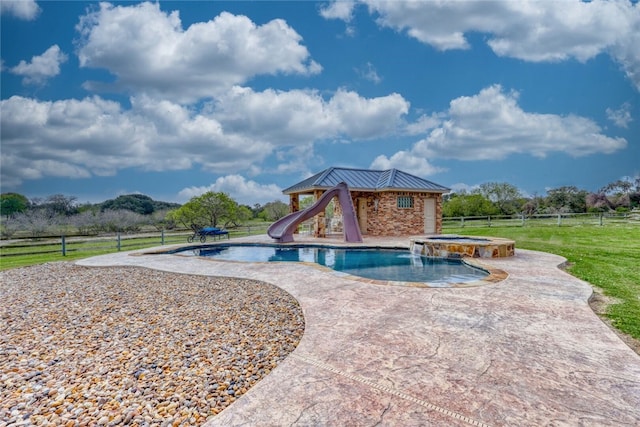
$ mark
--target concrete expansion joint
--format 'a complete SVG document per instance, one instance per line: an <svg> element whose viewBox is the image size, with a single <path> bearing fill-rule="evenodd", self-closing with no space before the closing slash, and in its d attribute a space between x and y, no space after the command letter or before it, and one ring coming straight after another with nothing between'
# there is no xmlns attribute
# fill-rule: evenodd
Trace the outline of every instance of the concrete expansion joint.
<svg viewBox="0 0 640 427"><path fill-rule="evenodd" d="M464 422L470 425L480 427L492 427L480 421L471 418L464 415L412 396L408 394L374 382L362 377L344 372L329 365L298 354L294 352L288 356L304 363L306 363L318 368L341 376L395 396L422 406L426 408L440 413L450 417Z"/></svg>

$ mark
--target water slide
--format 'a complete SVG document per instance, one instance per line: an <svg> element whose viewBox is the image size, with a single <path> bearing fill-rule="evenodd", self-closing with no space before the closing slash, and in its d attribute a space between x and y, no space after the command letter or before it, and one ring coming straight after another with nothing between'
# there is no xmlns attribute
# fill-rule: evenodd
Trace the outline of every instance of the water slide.
<svg viewBox="0 0 640 427"><path fill-rule="evenodd" d="M355 210L347 184L344 181L334 187L324 192L314 204L301 211L294 212L276 221L269 227L267 232L269 236L281 243L294 242L293 235L300 223L321 213L335 196L337 195L343 214L343 225L345 242L362 242L362 236L357 221Z"/></svg>

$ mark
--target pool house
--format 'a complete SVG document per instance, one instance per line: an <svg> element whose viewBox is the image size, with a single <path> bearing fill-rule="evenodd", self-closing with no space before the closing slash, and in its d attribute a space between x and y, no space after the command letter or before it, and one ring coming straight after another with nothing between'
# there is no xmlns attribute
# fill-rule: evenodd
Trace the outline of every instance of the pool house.
<svg viewBox="0 0 640 427"><path fill-rule="evenodd" d="M342 182L347 182L361 233L365 236L404 236L420 234L440 234L442 229L442 195L451 189L396 169L382 170L356 169L336 167L330 167L284 190L284 194L288 195L290 212L300 211L300 197L311 196L316 200L327 190ZM342 208L334 198L332 219L327 222L327 214L323 212L313 218L312 233L314 237L325 237L329 234L342 232Z"/></svg>

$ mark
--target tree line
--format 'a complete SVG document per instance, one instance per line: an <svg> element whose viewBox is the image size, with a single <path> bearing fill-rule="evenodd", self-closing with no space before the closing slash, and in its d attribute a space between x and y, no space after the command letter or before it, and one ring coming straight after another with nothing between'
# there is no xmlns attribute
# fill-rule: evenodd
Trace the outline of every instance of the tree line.
<svg viewBox="0 0 640 427"><path fill-rule="evenodd" d="M209 192L193 198L184 205L154 200L148 196L139 194L124 195L96 204L77 204L77 197L58 194L43 198L30 199L19 193L0 193L0 233L3 238L11 238L18 232L28 232L32 238L71 230L80 235L96 235L101 233L124 232L128 233L141 231L143 227L153 227L158 230L182 227L193 229L209 225L225 227L237 226L251 220L274 221L288 213L288 205L280 201L270 202L264 205L256 204L252 207L239 204L225 193Z"/></svg>
<svg viewBox="0 0 640 427"><path fill-rule="evenodd" d="M595 192L589 192L573 186L563 186L558 188L547 190L546 196L535 195L528 197L523 196L518 188L508 183L488 182L471 191L461 191L445 195L443 202L443 217L481 216L524 214L524 215L570 213L592 213L616 211L625 212L640 208L640 177L633 180L619 180L608 184Z"/></svg>
<svg viewBox="0 0 640 427"><path fill-rule="evenodd" d="M80 234L87 235L114 232L138 232L145 226L151 226L159 230L180 227L194 230L207 226L228 228L241 225L254 220L271 222L281 218L289 212L288 205L278 200L261 205L256 203L252 206L238 204L231 196L223 192L209 192L192 198L184 204L156 201L148 196L139 194L124 195L96 204L78 204L75 197L58 194L42 199L30 199L18 193L4 193L0 195L0 232L3 238L10 238L20 231L28 231L33 238L73 228ZM447 217L504 215L523 214L527 215L542 214L600 212L616 211L623 212L640 208L640 177L633 180L619 180L606 185L596 192L589 192L573 186L565 186L548 190L545 196L534 195L526 198L518 188L508 183L488 182L471 191L460 191L445 195L443 202L443 216ZM301 208L311 203L311 199L301 199Z"/></svg>

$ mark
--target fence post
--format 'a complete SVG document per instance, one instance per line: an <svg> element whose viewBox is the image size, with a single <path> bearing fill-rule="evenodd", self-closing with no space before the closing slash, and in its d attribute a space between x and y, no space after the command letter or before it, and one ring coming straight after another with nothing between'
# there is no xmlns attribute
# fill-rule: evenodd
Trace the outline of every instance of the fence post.
<svg viewBox="0 0 640 427"><path fill-rule="evenodd" d="M603 226L603 214L604 213L600 212L599 217L599 225L602 226Z"/></svg>
<svg viewBox="0 0 640 427"><path fill-rule="evenodd" d="M464 217L461 217L461 228L464 228Z"/></svg>
<svg viewBox="0 0 640 427"><path fill-rule="evenodd" d="M525 225L525 215L523 212L521 215L521 226L524 227Z"/></svg>
<svg viewBox="0 0 640 427"><path fill-rule="evenodd" d="M66 256L66 239L64 233L61 237L61 238L62 256Z"/></svg>
<svg viewBox="0 0 640 427"><path fill-rule="evenodd" d="M557 225L560 226L561 226L562 222L561 218L561 214L558 214L557 221Z"/></svg>
<svg viewBox="0 0 640 427"><path fill-rule="evenodd" d="M164 227L161 231L161 245L164 245L165 243L165 232Z"/></svg>
<svg viewBox="0 0 640 427"><path fill-rule="evenodd" d="M119 231L117 234L117 251L121 251L121 235Z"/></svg>

